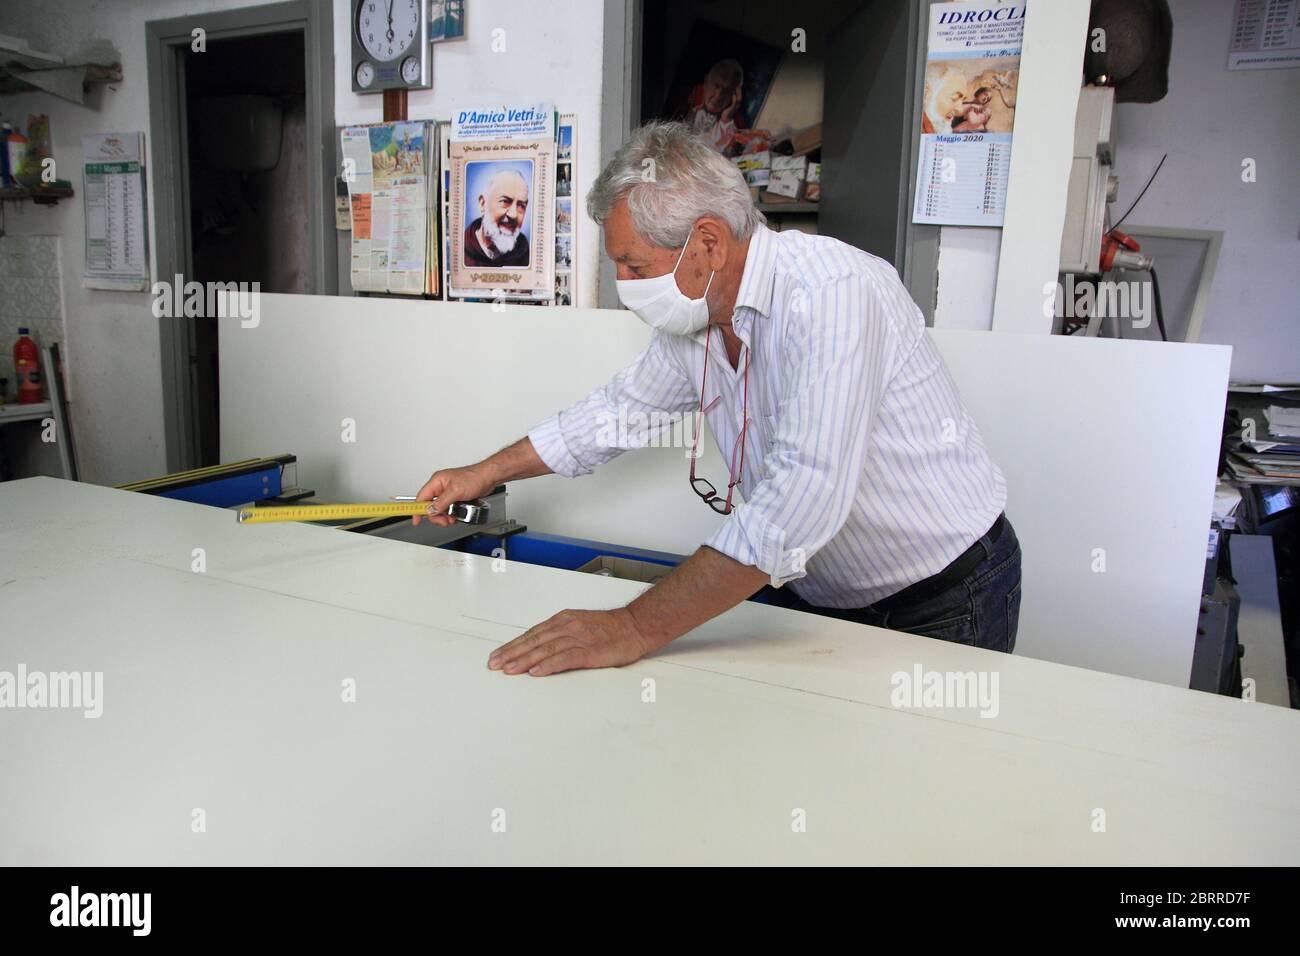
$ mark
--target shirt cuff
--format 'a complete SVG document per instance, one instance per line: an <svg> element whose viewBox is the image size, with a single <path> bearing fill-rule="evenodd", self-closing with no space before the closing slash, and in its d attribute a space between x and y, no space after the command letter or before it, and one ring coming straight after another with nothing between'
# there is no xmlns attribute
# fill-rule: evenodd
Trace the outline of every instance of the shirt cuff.
<svg viewBox="0 0 1300 956"><path fill-rule="evenodd" d="M803 548L785 549L786 532L771 522L760 510L743 503L733 507L733 511L721 528L705 542L706 546L722 553L745 565L756 567L768 574L773 587L780 587L789 581L805 577L808 556Z"/></svg>
<svg viewBox="0 0 1300 956"><path fill-rule="evenodd" d="M536 425L527 433L536 453L553 473L570 478L591 473L570 451L561 431L558 415L554 415Z"/></svg>

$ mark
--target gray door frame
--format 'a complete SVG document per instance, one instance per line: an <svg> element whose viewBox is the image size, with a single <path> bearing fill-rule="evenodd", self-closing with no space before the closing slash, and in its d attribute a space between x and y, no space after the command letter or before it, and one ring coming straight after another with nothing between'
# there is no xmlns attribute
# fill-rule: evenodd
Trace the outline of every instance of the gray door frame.
<svg viewBox="0 0 1300 956"><path fill-rule="evenodd" d="M600 162L602 169L641 121L640 108L641 90L642 0L606 0L604 15L600 144ZM598 275L598 307L614 309L622 308L616 293L614 264L600 252Z"/></svg>
<svg viewBox="0 0 1300 956"><path fill-rule="evenodd" d="M288 1L147 22L146 29L150 122L150 149L155 211L155 279L172 283L175 275L191 276L192 268L189 227L187 149L184 121L184 52L189 51L196 29L203 29L207 41L294 31L303 34L305 58L309 267L308 288L313 294L337 294L337 265L333 224L334 130L333 5L309 0ZM193 319L161 318L159 322L165 449L169 472L197 467L196 412L192 379Z"/></svg>
<svg viewBox="0 0 1300 956"><path fill-rule="evenodd" d="M937 300L938 266L941 232L941 226L912 222L917 190L917 164L919 159L930 8L933 4L943 0L909 0L911 90L905 105L905 116L911 118L909 132L905 139L903 163L908 179L908 186L900 212L900 227L903 240L900 255L902 260L901 279L922 311L927 325L933 326Z"/></svg>

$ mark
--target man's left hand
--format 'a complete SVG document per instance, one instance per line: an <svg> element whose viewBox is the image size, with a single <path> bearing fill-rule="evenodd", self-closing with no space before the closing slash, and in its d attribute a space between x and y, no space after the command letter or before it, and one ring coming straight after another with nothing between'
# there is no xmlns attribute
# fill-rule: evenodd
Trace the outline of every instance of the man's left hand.
<svg viewBox="0 0 1300 956"><path fill-rule="evenodd" d="M631 612L626 607L606 611L566 610L535 626L514 640L496 649L488 658L488 667L511 675L526 672L533 676L543 676L574 669L614 667L632 663L654 649L638 628Z"/></svg>

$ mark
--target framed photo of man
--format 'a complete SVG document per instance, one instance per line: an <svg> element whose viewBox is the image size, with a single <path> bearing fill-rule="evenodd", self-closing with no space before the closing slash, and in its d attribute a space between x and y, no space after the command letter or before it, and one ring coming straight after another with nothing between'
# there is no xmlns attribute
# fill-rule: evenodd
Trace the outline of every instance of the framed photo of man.
<svg viewBox="0 0 1300 956"><path fill-rule="evenodd" d="M449 225L451 286L464 289L552 289L554 285L554 249L556 143L552 141L466 141L450 143L450 221Z"/></svg>
<svg viewBox="0 0 1300 956"><path fill-rule="evenodd" d="M737 133L755 126L782 57L780 49L705 21L696 21L678 62L661 117L683 121L722 154L732 156L740 151Z"/></svg>

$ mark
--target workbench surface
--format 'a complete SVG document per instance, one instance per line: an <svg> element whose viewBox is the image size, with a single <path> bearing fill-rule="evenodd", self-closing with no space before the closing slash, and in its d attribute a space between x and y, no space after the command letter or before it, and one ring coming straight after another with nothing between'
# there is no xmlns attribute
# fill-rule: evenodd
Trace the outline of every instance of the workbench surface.
<svg viewBox="0 0 1300 956"><path fill-rule="evenodd" d="M88 719L80 709L0 709L0 864L472 863L1300 864L1300 717L1295 712L746 603L634 666L538 679L487 671L489 650L564 607L611 607L627 602L643 585L472 556L307 525L238 526L233 512L44 477L0 484L0 672L103 672L102 716ZM895 675L918 671L996 674L999 709L894 707Z"/></svg>

